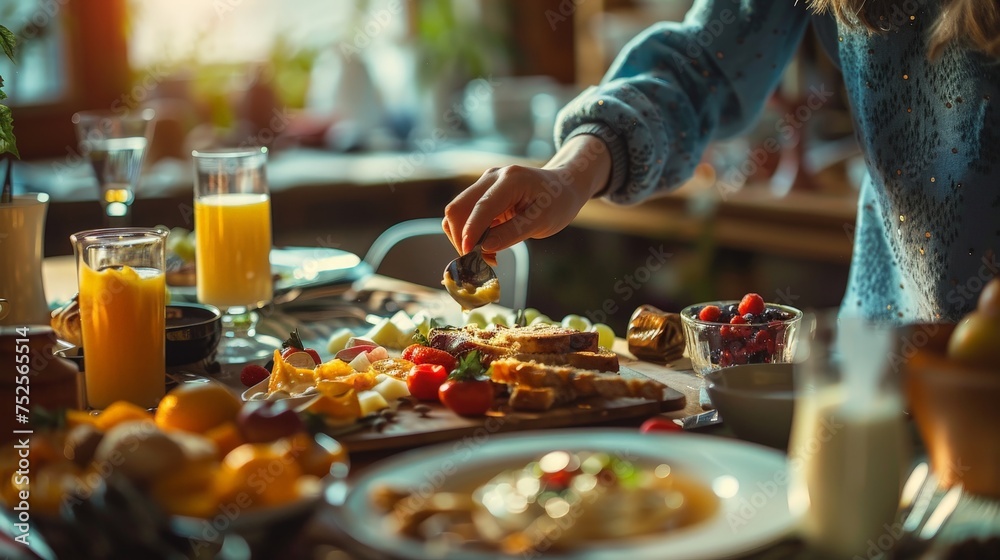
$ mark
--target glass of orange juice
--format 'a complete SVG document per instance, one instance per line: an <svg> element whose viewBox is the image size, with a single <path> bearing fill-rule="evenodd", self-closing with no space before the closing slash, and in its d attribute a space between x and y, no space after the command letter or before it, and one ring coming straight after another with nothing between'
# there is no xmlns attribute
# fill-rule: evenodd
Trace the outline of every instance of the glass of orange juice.
<svg viewBox="0 0 1000 560"><path fill-rule="evenodd" d="M165 252L167 231L158 229L128 228L108 228L78 232L71 236L77 263L81 333L85 360L84 373L88 406L101 409L118 400L125 400L144 407L155 407L165 393Z"/></svg>
<svg viewBox="0 0 1000 560"><path fill-rule="evenodd" d="M274 353L275 345L264 341L255 334L256 315L254 311L272 299L273 281L269 257L271 249L271 225L270 200L265 171L267 149L262 147L244 149L197 151L192 152L195 169L194 195L196 250L197 298L201 302L227 310L223 319L224 333L216 358L222 363L239 363L263 359Z"/></svg>

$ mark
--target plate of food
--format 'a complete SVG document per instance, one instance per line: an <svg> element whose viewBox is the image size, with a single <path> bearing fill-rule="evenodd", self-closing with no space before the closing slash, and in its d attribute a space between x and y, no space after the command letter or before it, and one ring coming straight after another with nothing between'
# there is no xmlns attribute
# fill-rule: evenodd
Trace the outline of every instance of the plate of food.
<svg viewBox="0 0 1000 560"><path fill-rule="evenodd" d="M477 326L428 328L422 343L410 344L399 354L362 337L353 337L329 361L310 354L293 332L284 351L276 351L270 370L256 365L247 365L240 377L247 389L243 394L244 401L278 401L321 417L351 451L385 450L457 439L485 428L491 432L532 430L607 423L629 418L642 418L685 407L684 394L620 365L616 354L599 346L599 334L553 325L538 325L484 329Z"/></svg>
<svg viewBox="0 0 1000 560"><path fill-rule="evenodd" d="M269 257L274 278L274 294L278 295L296 288L300 289L337 284L349 284L370 274L372 269L356 255L339 249L318 247L286 247L272 249ZM167 283L173 298L193 301L196 297L196 272L192 253L168 251Z"/></svg>
<svg viewBox="0 0 1000 560"><path fill-rule="evenodd" d="M728 558L764 548L791 533L797 522L786 505L788 472L785 457L777 451L729 439L692 435L653 435L622 429L585 429L492 436L486 439L435 446L401 454L372 466L359 477L334 514L334 522L360 546L397 558L491 558L555 553L566 559L656 559L672 557L694 560Z"/></svg>

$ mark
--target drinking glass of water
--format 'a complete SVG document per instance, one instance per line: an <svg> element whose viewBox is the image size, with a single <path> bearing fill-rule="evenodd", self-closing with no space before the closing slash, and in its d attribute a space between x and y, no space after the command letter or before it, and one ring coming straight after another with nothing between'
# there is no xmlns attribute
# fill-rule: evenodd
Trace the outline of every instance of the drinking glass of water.
<svg viewBox="0 0 1000 560"><path fill-rule="evenodd" d="M104 211L104 226L109 227L121 227L130 225L130 210L135 197L135 189L141 170L146 150L152 136L154 112L151 108L132 113L78 112L72 117L83 154L91 164L99 186L99 200Z"/></svg>

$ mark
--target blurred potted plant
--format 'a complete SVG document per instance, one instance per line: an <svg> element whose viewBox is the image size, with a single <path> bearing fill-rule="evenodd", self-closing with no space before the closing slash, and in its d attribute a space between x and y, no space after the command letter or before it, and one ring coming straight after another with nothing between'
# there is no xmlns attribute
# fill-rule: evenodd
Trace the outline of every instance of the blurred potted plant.
<svg viewBox="0 0 1000 560"><path fill-rule="evenodd" d="M13 122L11 108L5 104L0 104L0 155L9 154L19 158L13 128ZM0 47L9 59L14 63L14 50L16 46L16 36L7 28L0 24ZM0 196L0 202L9 203L12 199L11 175L10 170L13 163L9 163L3 187L2 196ZM0 75L0 100L6 99L6 95L3 91L3 77Z"/></svg>
<svg viewBox="0 0 1000 560"><path fill-rule="evenodd" d="M449 118L447 109L470 80L487 76L497 70L496 66L505 64L508 54L503 43L502 30L493 25L504 20L504 14L486 14L490 10L503 9L486 3L459 3L452 0L430 0L414 4L414 35L417 67L416 76L419 87L425 97L424 117L429 119L425 126L454 125L453 117Z"/></svg>

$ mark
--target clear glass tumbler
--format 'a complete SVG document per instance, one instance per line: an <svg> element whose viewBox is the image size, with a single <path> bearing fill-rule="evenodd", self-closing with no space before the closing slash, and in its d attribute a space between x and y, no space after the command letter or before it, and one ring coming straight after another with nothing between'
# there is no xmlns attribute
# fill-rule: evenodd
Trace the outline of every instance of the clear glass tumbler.
<svg viewBox="0 0 1000 560"><path fill-rule="evenodd" d="M102 409L119 399L145 407L155 407L165 392L165 243L168 232L164 230L136 228L108 228L78 232L71 236L77 263L81 330L85 363L85 381L88 407Z"/></svg>
<svg viewBox="0 0 1000 560"><path fill-rule="evenodd" d="M807 322L816 324L812 340L801 340L795 379L796 401L789 450L789 507L801 520L801 537L810 548L811 558L867 558L871 542L882 542L894 523L910 454L898 373L889 366L892 357L893 335L891 329L850 318L837 319L832 313L807 318Z"/></svg>
<svg viewBox="0 0 1000 560"><path fill-rule="evenodd" d="M75 126L81 149L91 164L100 189L99 200L104 211L104 223L106 227L131 225L131 206L135 198L135 190L141 171L148 144L151 140L155 114L152 109L146 109L138 112L121 114L108 112L80 112L73 115L72 120Z"/></svg>
<svg viewBox="0 0 1000 560"><path fill-rule="evenodd" d="M273 295L273 280L269 257L272 243L270 201L265 172L267 148L256 148L193 152L195 172L194 197L196 245L197 297L199 301L227 310L223 320L224 334L216 357L220 363L241 363L267 358L274 350L274 344L257 339L255 331L256 315L254 310L268 303Z"/></svg>

